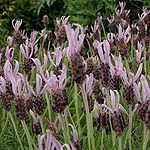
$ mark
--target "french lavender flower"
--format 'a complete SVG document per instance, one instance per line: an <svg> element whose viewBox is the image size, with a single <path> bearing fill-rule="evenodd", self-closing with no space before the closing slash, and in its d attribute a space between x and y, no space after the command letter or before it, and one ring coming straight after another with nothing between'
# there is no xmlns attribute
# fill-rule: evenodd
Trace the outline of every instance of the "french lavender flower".
<svg viewBox="0 0 150 150"><path fill-rule="evenodd" d="M97 121L96 119L98 125L98 129L101 128L105 129L106 133L106 134L110 134L111 132L111 128L109 118L108 110L104 107L102 107L102 104L100 104L96 102L95 101L95 105L99 108L100 111L96 114ZM105 105L106 101L106 99L104 103Z"/></svg>
<svg viewBox="0 0 150 150"><path fill-rule="evenodd" d="M15 32L14 39L19 46L21 45L19 44L23 44L26 38L24 35L24 32L26 31L20 31L19 29L22 23L22 20L17 20L16 23L14 18L12 21L12 25L15 30ZM14 24L14 22L15 22L15 23Z"/></svg>
<svg viewBox="0 0 150 150"><path fill-rule="evenodd" d="M117 136L121 136L124 130L125 126L124 120L122 115L120 111L121 110L126 114L128 115L127 111L124 108L120 103L120 96L118 92L119 91L113 90L115 91L110 90L110 91L111 107L109 107L105 104L102 105L102 107L104 107L110 111L112 119L112 125L113 129L115 132Z"/></svg>
<svg viewBox="0 0 150 150"><path fill-rule="evenodd" d="M100 41L101 39L100 34L101 36L102 22L102 17L100 13L99 11L97 14L97 22L96 20L93 27L91 26L92 31L91 36L95 38L93 39Z"/></svg>
<svg viewBox="0 0 150 150"><path fill-rule="evenodd" d="M138 43L136 53L136 68L138 69L140 64L145 60L143 59L145 59L143 55L144 55L144 47L139 41ZM145 74L145 71L143 66L142 69L142 74Z"/></svg>
<svg viewBox="0 0 150 150"><path fill-rule="evenodd" d="M88 75L85 81L85 90L87 97L88 104L89 108L89 112L91 112L93 110L94 104L94 100L92 98L92 87L94 78L92 73L90 73L89 77ZM82 103L82 107L84 114L86 112L85 109L85 105L83 101Z"/></svg>
<svg viewBox="0 0 150 150"><path fill-rule="evenodd" d="M12 63L14 55L14 48L12 47L10 48L7 46L5 54L6 59L10 61L10 63Z"/></svg>
<svg viewBox="0 0 150 150"><path fill-rule="evenodd" d="M43 24L44 28L48 27L49 23L49 19L48 15L44 15L43 18Z"/></svg>
<svg viewBox="0 0 150 150"><path fill-rule="evenodd" d="M150 107L149 103L150 97L150 90L148 82L145 76L143 75L141 75L140 82L141 80L142 90L142 96L140 96L140 84L135 86L136 90L136 95L139 101L139 111L138 113L140 117L144 122L148 129L150 129Z"/></svg>
<svg viewBox="0 0 150 150"><path fill-rule="evenodd" d="M117 19L118 24L121 24L122 28L125 29L127 28L130 21L130 17L129 16L130 10L125 10L126 3L124 2L119 2L119 4L121 8L121 9L116 11Z"/></svg>
<svg viewBox="0 0 150 150"><path fill-rule="evenodd" d="M41 126L39 122L39 117L38 116L36 117L33 111L30 109L30 113L33 119L32 129L33 133L37 136L42 132L42 130Z"/></svg>
<svg viewBox="0 0 150 150"><path fill-rule="evenodd" d="M114 38L116 36L112 33L108 33L107 35L107 39L110 45L110 53L113 54L115 53Z"/></svg>
<svg viewBox="0 0 150 150"><path fill-rule="evenodd" d="M76 83L78 84L82 84L84 81L86 77L86 68L85 63L83 58L80 54L82 48L84 43L83 44L85 36L83 27L77 24L76 23L77 28L75 30L69 25L65 25L65 28L67 36L68 42L68 46L66 51L69 62L70 68L71 76ZM80 31L80 35L79 33Z"/></svg>
<svg viewBox="0 0 150 150"><path fill-rule="evenodd" d="M26 44L21 44L20 46L20 50L24 58L24 61L23 68L25 72L25 73L29 75L31 71L32 67L32 62L31 58L33 54L33 47L30 48L30 50L27 44L28 42L26 39Z"/></svg>
<svg viewBox="0 0 150 150"><path fill-rule="evenodd" d="M70 143L71 144L64 144L61 146L61 150L64 150L64 147L68 149L66 150L81 150L82 149L79 141L78 140L78 134L76 130L72 124L67 124L71 127L72 131L71 132L73 139Z"/></svg>
<svg viewBox="0 0 150 150"><path fill-rule="evenodd" d="M57 76L61 74L61 71L59 70L62 70L62 60L66 53L66 51L65 50L67 49L62 50L61 52L60 47L56 47L58 48L54 47L55 50L52 54L53 54L53 58L52 59L51 54L49 51L48 53L48 57L51 63L53 64L54 68L54 74ZM53 59L55 58L55 63Z"/></svg>
<svg viewBox="0 0 150 150"><path fill-rule="evenodd" d="M68 103L67 93L65 88L65 84L64 82L66 79L66 73L67 69L65 65L63 65L62 70L62 72L60 76L59 77L55 77L57 76L51 72L51 76L48 80L44 81L49 85L49 91L51 95L51 98L50 103L53 110L54 111L58 113L61 113L65 108Z"/></svg>
<svg viewBox="0 0 150 150"><path fill-rule="evenodd" d="M7 90L6 92L10 100L14 98L14 95L12 89L11 76L9 75L13 75L16 79L17 77L17 76L19 69L19 64L17 60L15 64L14 71L12 65L8 59L7 59L5 63L3 68L4 72L4 78L6 82L6 86Z"/></svg>
<svg viewBox="0 0 150 150"><path fill-rule="evenodd" d="M90 56L92 57L88 57L86 60L86 64L87 70L86 68L86 73L88 76L91 72L92 73L94 74L94 78L99 79L99 74L98 73L99 71L98 70L99 68L97 64L98 60L98 57L96 56Z"/></svg>
<svg viewBox="0 0 150 150"><path fill-rule="evenodd" d="M107 19L109 23L108 25L109 29L110 34L111 33L114 33L115 32L114 28L115 20L114 13L112 16L111 14L109 18L107 18Z"/></svg>
<svg viewBox="0 0 150 150"><path fill-rule="evenodd" d="M131 39L131 35L129 34L130 30L130 26L127 26L129 27L125 30L122 28L120 24L119 25L119 31L117 37L118 47L120 54L122 58L122 59L126 59L128 55L128 46L127 45L130 39Z"/></svg>
<svg viewBox="0 0 150 150"><path fill-rule="evenodd" d="M111 81L110 88L113 90L117 90L119 93L120 90L122 81L121 80L120 70L124 69L123 68L122 60L120 54L119 57L116 57L112 55L112 56L114 60L115 64L114 67L111 63L110 66L111 77Z"/></svg>
<svg viewBox="0 0 150 150"><path fill-rule="evenodd" d="M119 70L121 71L121 75L124 81L124 95L125 99L127 102L129 104L133 106L134 106L135 91L134 84L135 86L135 82L139 77L141 75L142 67L143 63L142 65L141 63L135 75L134 74L130 72L129 74L130 78L130 79L129 81L127 75L125 67L123 70Z"/></svg>
<svg viewBox="0 0 150 150"><path fill-rule="evenodd" d="M138 29L139 33L138 34L140 40L145 37L145 33L146 29L145 26L146 28L145 22L147 17L150 13L150 10L147 10L146 8L144 9L143 10L143 14L142 12L141 17L138 13L139 18Z"/></svg>
<svg viewBox="0 0 150 150"><path fill-rule="evenodd" d="M93 84L93 91L94 97L97 103L102 104L104 103L104 97L105 97L102 91L104 91L100 89L100 81L95 79L94 79Z"/></svg>
<svg viewBox="0 0 150 150"><path fill-rule="evenodd" d="M110 45L108 41L109 40L105 40L102 42L98 42L100 41L95 40L93 44L94 48L98 49L98 52L101 62L100 68L101 72L101 82L104 87L109 87L111 78L110 69Z"/></svg>
<svg viewBox="0 0 150 150"><path fill-rule="evenodd" d="M53 134L54 132L55 137L58 136L59 138L60 131L62 128L62 122L58 121L60 120L60 115L58 114L55 119L54 122L50 122L47 117L46 119L45 117L45 121L50 129ZM64 120L65 120L66 116L62 115ZM65 113L65 115L66 115L66 114Z"/></svg>
<svg viewBox="0 0 150 150"><path fill-rule="evenodd" d="M29 85L28 81L27 84L30 91L33 95L34 97L33 104L35 111L38 115L41 115L43 112L45 107L44 105L44 101L42 97L43 93L47 90L48 86L49 85L45 84L42 89L42 78L37 72L36 77L36 92L34 91L31 85Z"/></svg>
<svg viewBox="0 0 150 150"><path fill-rule="evenodd" d="M46 69L48 62L48 58L46 54L44 54L44 62L43 66L38 58L31 58L34 63L36 66L37 71L40 76L42 77L44 83L44 77L45 79L44 72L46 71L48 73L46 70ZM48 76L49 76L49 75L48 74Z"/></svg>
<svg viewBox="0 0 150 150"><path fill-rule="evenodd" d="M52 134L50 130L46 130L46 142L44 146L44 150L61 150L62 145L61 144ZM45 134L43 135L38 135L38 150L43 150L43 140L45 136Z"/></svg>
<svg viewBox="0 0 150 150"><path fill-rule="evenodd" d="M24 120L26 121L28 117L27 112L25 106L25 102L23 96L23 94L25 90L25 82L23 77L24 76L20 74L16 77L14 77L11 73L10 75L11 79L10 79L12 86L13 93L15 97L14 101L15 103L14 102L16 113L16 115L19 120Z"/></svg>
<svg viewBox="0 0 150 150"><path fill-rule="evenodd" d="M56 18L56 28L54 33L56 37L56 41L57 45L61 45L64 41L65 43L66 37L65 25L67 24L67 23L70 16L66 17L64 16L63 15L60 19Z"/></svg>
<svg viewBox="0 0 150 150"><path fill-rule="evenodd" d="M11 109L11 102L8 96L7 92L6 83L5 79L1 76L0 79L0 96L2 101L2 105L5 110L8 111Z"/></svg>

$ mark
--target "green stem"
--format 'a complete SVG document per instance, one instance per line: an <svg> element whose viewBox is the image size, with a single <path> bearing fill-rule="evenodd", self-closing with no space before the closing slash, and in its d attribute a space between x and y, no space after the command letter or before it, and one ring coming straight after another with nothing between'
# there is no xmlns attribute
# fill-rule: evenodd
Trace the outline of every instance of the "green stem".
<svg viewBox="0 0 150 150"><path fill-rule="evenodd" d="M116 135L113 129L111 119L111 114L109 111L109 119L111 130L112 142L114 148L116 141ZM109 88L106 88L106 95L107 99L108 107L113 107L111 105L111 101L110 97Z"/></svg>
<svg viewBox="0 0 150 150"><path fill-rule="evenodd" d="M119 140L119 150L122 150L122 137L120 135Z"/></svg>
<svg viewBox="0 0 150 150"><path fill-rule="evenodd" d="M146 63L147 65L146 54L146 50L145 41L143 39L144 52L144 59L145 57L144 62L144 69L145 73L147 71L147 67Z"/></svg>
<svg viewBox="0 0 150 150"><path fill-rule="evenodd" d="M131 71L130 70L129 64L127 59L125 59L126 66L127 74Z"/></svg>
<svg viewBox="0 0 150 150"><path fill-rule="evenodd" d="M11 114L11 112L8 112L10 118L12 123L17 137L20 145L21 146L21 150L24 150L23 146L18 133L16 125Z"/></svg>
<svg viewBox="0 0 150 150"><path fill-rule="evenodd" d="M81 89L82 94L85 108L86 114L86 118L87 130L88 142L89 150L91 150L91 146L92 146L92 150L96 150L94 138L94 132L93 128L92 117L89 111L89 109L88 102L85 90L85 84L82 84Z"/></svg>
<svg viewBox="0 0 150 150"><path fill-rule="evenodd" d="M144 122L143 121L144 126L143 137L143 144L146 137L146 126Z"/></svg>
<svg viewBox="0 0 150 150"><path fill-rule="evenodd" d="M28 128L25 122L23 121L21 121L22 125L26 135L28 141L29 147L30 150L31 150L33 149L32 144L36 149L37 147L34 142L31 136L30 135Z"/></svg>
<svg viewBox="0 0 150 150"><path fill-rule="evenodd" d="M149 139L150 133L148 129L143 145L143 150L146 150L147 144Z"/></svg>
<svg viewBox="0 0 150 150"><path fill-rule="evenodd" d="M51 117L51 113L50 102L48 95L47 91L46 93L45 91L45 96L47 104L48 114L50 122L52 121Z"/></svg>
<svg viewBox="0 0 150 150"><path fill-rule="evenodd" d="M133 106L129 105L129 127L128 131L129 145L129 150L132 150L132 143L131 139L132 129L132 107Z"/></svg>
<svg viewBox="0 0 150 150"><path fill-rule="evenodd" d="M46 133L44 132L44 128L43 121L41 116L37 116L39 117L40 124L42 129L42 134Z"/></svg>
<svg viewBox="0 0 150 150"><path fill-rule="evenodd" d="M103 146L104 134L104 129L102 129L101 142L101 148L99 149L103 150Z"/></svg>
<svg viewBox="0 0 150 150"><path fill-rule="evenodd" d="M8 114L7 112L7 117L4 125L3 126L0 136L1 138L4 131L4 129L5 129L8 122L8 117L9 119Z"/></svg>
<svg viewBox="0 0 150 150"><path fill-rule="evenodd" d="M78 98L78 94L77 85L78 84L74 83L75 91L75 103L76 115L77 119L78 133L80 138L81 134L81 128L80 123L79 110L78 105L79 107Z"/></svg>
<svg viewBox="0 0 150 150"><path fill-rule="evenodd" d="M60 112L60 122L62 123L62 127L64 140L65 143L69 143L69 138L67 132L66 125L63 118L62 114Z"/></svg>

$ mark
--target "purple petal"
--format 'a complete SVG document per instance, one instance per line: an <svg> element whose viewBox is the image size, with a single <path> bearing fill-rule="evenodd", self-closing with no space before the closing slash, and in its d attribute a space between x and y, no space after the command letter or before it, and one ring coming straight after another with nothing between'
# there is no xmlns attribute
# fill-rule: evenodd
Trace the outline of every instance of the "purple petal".
<svg viewBox="0 0 150 150"><path fill-rule="evenodd" d="M30 108L30 113L34 121L34 123L38 123L38 117L36 117L34 113Z"/></svg>
<svg viewBox="0 0 150 150"><path fill-rule="evenodd" d="M59 50L59 48L56 48L56 66L60 66L59 65L61 61L63 56L62 55L62 51Z"/></svg>
<svg viewBox="0 0 150 150"><path fill-rule="evenodd" d="M75 142L78 141L78 135L77 131L73 126L72 124L67 124L72 128L72 132L71 133Z"/></svg>
<svg viewBox="0 0 150 150"><path fill-rule="evenodd" d="M39 94L40 94L40 90L42 86L42 78L41 77L37 72L36 77L36 93Z"/></svg>
<svg viewBox="0 0 150 150"><path fill-rule="evenodd" d="M143 92L144 90L145 92L149 99L150 97L150 89L147 81L144 75L141 75L141 79L140 77L141 81L142 87Z"/></svg>
<svg viewBox="0 0 150 150"><path fill-rule="evenodd" d="M44 139L45 135L40 136L42 135L38 135L38 150L43 150L43 146L42 141L43 143L43 137Z"/></svg>
<svg viewBox="0 0 150 150"><path fill-rule="evenodd" d="M52 136L50 131L48 130L46 130L46 137L47 137L45 145L45 150L50 150L51 145L52 141Z"/></svg>
<svg viewBox="0 0 150 150"><path fill-rule="evenodd" d="M62 87L63 83L66 78L66 74L67 68L63 63L62 72L59 78L59 87Z"/></svg>
<svg viewBox="0 0 150 150"><path fill-rule="evenodd" d="M124 107L120 104L119 105L119 109L123 111L124 113L128 115L128 114Z"/></svg>
<svg viewBox="0 0 150 150"><path fill-rule="evenodd" d="M46 68L48 63L48 59L46 54L44 54L44 64L43 69L45 69Z"/></svg>
<svg viewBox="0 0 150 150"><path fill-rule="evenodd" d="M111 100L111 104L114 111L116 108L116 107L115 94L114 93L111 89L110 92Z"/></svg>
<svg viewBox="0 0 150 150"><path fill-rule="evenodd" d="M18 73L19 69L19 62L15 60L16 63L15 66L13 74L15 78L16 77Z"/></svg>
<svg viewBox="0 0 150 150"><path fill-rule="evenodd" d="M56 65L51 57L51 53L49 51L48 53L48 57L51 63L55 66L56 66Z"/></svg>
<svg viewBox="0 0 150 150"><path fill-rule="evenodd" d="M20 50L22 54L25 58L27 57L26 53L24 49L23 44L20 45Z"/></svg>
<svg viewBox="0 0 150 150"><path fill-rule="evenodd" d="M35 59L31 58L32 60L35 64L37 68L38 72L40 72L42 67L41 64L41 63L38 58Z"/></svg>
<svg viewBox="0 0 150 150"><path fill-rule="evenodd" d="M143 64L141 63L138 69L134 78L134 81L136 81L139 77L141 74L143 68Z"/></svg>
<svg viewBox="0 0 150 150"><path fill-rule="evenodd" d="M102 62L104 62L104 56L102 48L102 41L101 43L97 40L95 40L93 44L94 48L96 48L98 51L99 56Z"/></svg>
<svg viewBox="0 0 150 150"><path fill-rule="evenodd" d="M139 101L141 101L140 94L140 86L138 86L134 81L133 85L134 87L134 91L135 95Z"/></svg>
<svg viewBox="0 0 150 150"><path fill-rule="evenodd" d="M110 45L108 41L106 40L103 41L105 55L105 63L108 64L109 62L110 49Z"/></svg>
<svg viewBox="0 0 150 150"><path fill-rule="evenodd" d="M87 76L86 83L86 93L90 95L92 94L92 87L94 78L92 73L91 72L88 78Z"/></svg>

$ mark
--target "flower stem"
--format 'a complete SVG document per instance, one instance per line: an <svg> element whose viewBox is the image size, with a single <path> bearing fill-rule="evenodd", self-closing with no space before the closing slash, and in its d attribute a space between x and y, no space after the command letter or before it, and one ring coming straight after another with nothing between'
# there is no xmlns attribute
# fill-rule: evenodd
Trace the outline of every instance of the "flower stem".
<svg viewBox="0 0 150 150"><path fill-rule="evenodd" d="M50 102L48 97L48 93L46 92L45 91L45 96L47 104L48 114L48 115L50 122L52 121L51 117L51 113Z"/></svg>
<svg viewBox="0 0 150 150"><path fill-rule="evenodd" d="M0 136L1 138L2 136L2 135L4 131L4 129L5 129L8 122L8 119L9 117L7 112L7 117L4 125L3 126Z"/></svg>
<svg viewBox="0 0 150 150"><path fill-rule="evenodd" d="M116 135L113 129L111 119L111 114L109 111L109 119L111 130L112 142L114 148L116 141ZM108 107L111 107L111 101L110 97L109 88L106 88L106 95L107 99Z"/></svg>
<svg viewBox="0 0 150 150"><path fill-rule="evenodd" d="M24 150L21 140L19 136L15 122L13 119L12 114L11 116L11 112L8 112L10 118L12 123L17 137L21 148L21 150Z"/></svg>
<svg viewBox="0 0 150 150"><path fill-rule="evenodd" d="M132 129L132 107L133 106L129 105L129 127L128 131L129 143L129 150L132 150L132 143L131 139Z"/></svg>
<svg viewBox="0 0 150 150"><path fill-rule="evenodd" d="M80 138L81 134L81 129L80 122L79 111L78 104L79 106L78 101L78 94L77 85L78 84L74 83L75 91L75 103L76 115L77 119L78 133Z"/></svg>
<svg viewBox="0 0 150 150"><path fill-rule="evenodd" d="M23 121L21 121L22 125L26 135L28 141L29 147L30 150L31 150L33 149L32 144L36 149L37 147L34 142L31 136L30 135L29 131L25 122Z"/></svg>
<svg viewBox="0 0 150 150"><path fill-rule="evenodd" d="M65 143L69 143L69 138L67 134L66 123L65 125L64 119L61 113L60 114L60 122L62 123L62 127L64 140Z"/></svg>
<svg viewBox="0 0 150 150"><path fill-rule="evenodd" d="M150 133L148 129L143 145L143 150L146 150L147 144L149 139Z"/></svg>
<svg viewBox="0 0 150 150"><path fill-rule="evenodd" d="M94 135L93 127L92 116L89 111L88 101L87 98L85 90L85 84L83 83L81 87L81 90L82 94L85 107L86 115L87 130L88 142L89 150L91 150L91 146L92 146L92 150L96 150L94 138L94 137L93 133Z"/></svg>
<svg viewBox="0 0 150 150"><path fill-rule="evenodd" d="M44 133L44 128L43 121L41 116L38 116L39 118L40 123L42 130L43 135L45 132Z"/></svg>
<svg viewBox="0 0 150 150"><path fill-rule="evenodd" d="M122 137L120 135L119 140L119 150L122 150Z"/></svg>
<svg viewBox="0 0 150 150"><path fill-rule="evenodd" d="M101 148L99 149L103 150L103 146L104 134L104 129L102 129L101 142Z"/></svg>

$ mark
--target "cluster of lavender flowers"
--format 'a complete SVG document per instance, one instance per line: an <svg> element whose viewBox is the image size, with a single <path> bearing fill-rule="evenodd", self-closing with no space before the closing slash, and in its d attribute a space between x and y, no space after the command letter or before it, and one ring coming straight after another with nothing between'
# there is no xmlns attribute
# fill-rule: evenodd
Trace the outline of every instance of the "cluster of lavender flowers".
<svg viewBox="0 0 150 150"><path fill-rule="evenodd" d="M52 31L47 31L48 21L48 17L44 16L43 21L45 29L40 32L32 31L29 38L25 34L25 30L20 30L22 20L12 21L12 25L14 29L14 35L8 37L8 46L0 54L0 94L3 108L7 111L12 113L12 107L15 107L15 111L18 121L24 121L27 125L32 123L33 132L38 140L38 149L43 150L43 145L42 141L46 136L44 150L59 150L65 147L69 150L82 149L82 142L78 138L78 134L75 126L69 123L72 130L70 135L74 136L67 141L60 140L63 127L63 123L69 121L68 116L66 112L69 111L72 98L69 91L73 87L73 83L77 83L79 101L81 101L83 114L86 116L88 112L92 115L93 125L94 130L104 129L107 134L111 134L112 129L120 138L125 128L128 127L130 115L129 108L132 107L132 114L134 117L134 112L138 110L138 115L145 124L148 129L150 129L150 107L149 103L150 95L150 88L148 82L149 77L146 73L149 68L146 61L149 59L150 25L150 10L144 8L142 13L139 17L139 22L136 24L130 24L129 10L125 10L125 3L119 2L120 7L115 14L111 14L108 19L108 27L109 33L105 35L103 26L103 19L99 12L97 15L97 20L91 28L90 32L80 24L68 24L69 17L64 16L56 20L57 27L54 33L55 41L52 41ZM58 114L54 122L46 115L50 110L54 115ZM42 116L44 123L44 132L42 136L42 123L39 121ZM85 95L81 94L82 86L85 91ZM46 96L47 92L49 96L46 102ZM87 42L90 47L85 47ZM82 99L87 99L88 104ZM90 50L85 54L87 48ZM86 105L88 105L88 111L86 109Z"/></svg>

